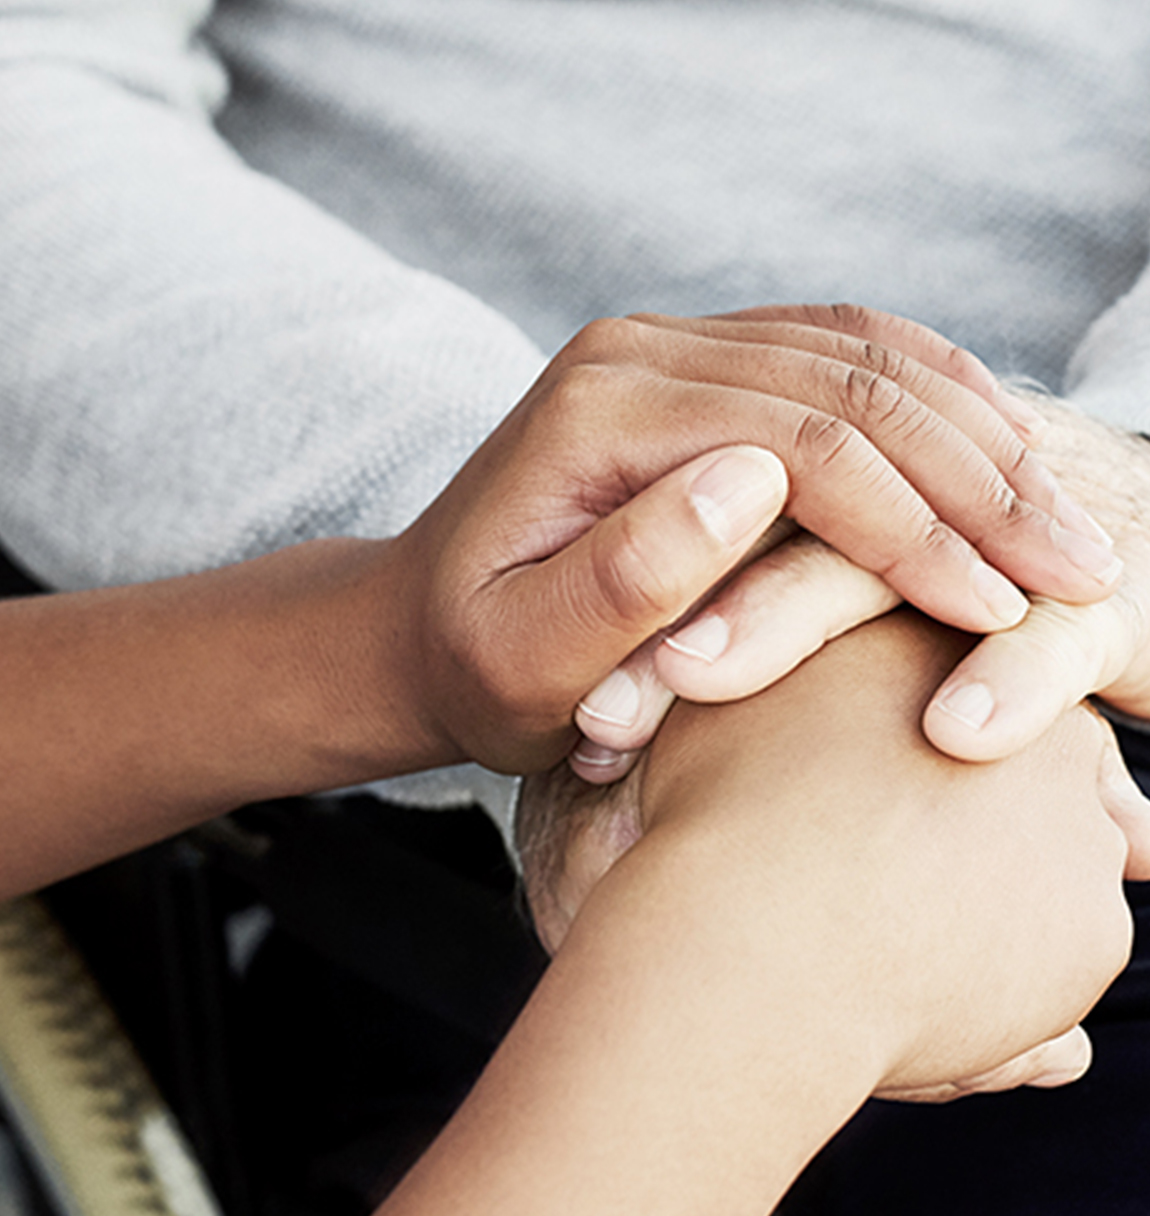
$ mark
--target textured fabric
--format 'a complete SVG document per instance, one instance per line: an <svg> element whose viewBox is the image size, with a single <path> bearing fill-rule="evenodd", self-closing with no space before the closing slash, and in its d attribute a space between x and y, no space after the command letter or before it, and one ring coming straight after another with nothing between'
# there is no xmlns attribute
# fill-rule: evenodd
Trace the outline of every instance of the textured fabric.
<svg viewBox="0 0 1150 1216"><path fill-rule="evenodd" d="M35 574L62 588L135 580L230 561L319 534L389 535L415 517L573 329L595 315L643 308L693 313L782 300L850 299L911 315L974 348L1000 373L1033 376L1119 424L1150 430L1150 283L1141 280L1150 221L1150 9L1140 0L857 0L611 0L220 0L0 0L0 537Z"/></svg>
<svg viewBox="0 0 1150 1216"><path fill-rule="evenodd" d="M1132 425L1150 422L1143 383L1150 374L1150 285L1107 312L1143 267L1150 181L1150 9L1134 0L994 4L968 0L794 4L717 0L224 0L211 19L204 0L10 0L0 5L0 418L0 535L37 574L62 587L135 579L238 558L316 533L391 533L412 517L517 396L560 341L593 315L642 307L691 313L775 300L850 298L911 314L975 348L1001 372L1034 376L1057 389L1076 344L1102 316L1073 365L1072 391L1094 411Z"/></svg>

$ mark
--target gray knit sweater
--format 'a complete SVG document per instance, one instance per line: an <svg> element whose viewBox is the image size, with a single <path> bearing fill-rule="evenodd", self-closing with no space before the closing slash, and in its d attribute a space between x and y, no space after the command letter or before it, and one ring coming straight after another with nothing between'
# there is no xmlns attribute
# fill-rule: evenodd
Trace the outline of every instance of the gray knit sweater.
<svg viewBox="0 0 1150 1216"><path fill-rule="evenodd" d="M577 326L596 315L638 309L693 313L774 301L849 299L911 315L974 349L999 372L1033 376L1120 425L1150 430L1150 279L1142 276L1150 230L1150 7L1141 0L272 0L118 0L0 0L0 537L34 573L62 588L138 579L234 560L317 534L389 535L415 516Z"/></svg>

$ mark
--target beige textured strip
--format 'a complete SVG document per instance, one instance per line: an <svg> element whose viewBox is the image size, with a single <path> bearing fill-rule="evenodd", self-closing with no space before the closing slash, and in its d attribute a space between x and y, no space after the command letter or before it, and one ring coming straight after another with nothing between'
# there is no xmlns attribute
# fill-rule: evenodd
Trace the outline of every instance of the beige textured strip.
<svg viewBox="0 0 1150 1216"><path fill-rule="evenodd" d="M83 963L45 907L32 896L0 905L0 1097L29 1149L45 1186L65 1216L220 1216L220 1212L180 1132L118 1022Z"/></svg>

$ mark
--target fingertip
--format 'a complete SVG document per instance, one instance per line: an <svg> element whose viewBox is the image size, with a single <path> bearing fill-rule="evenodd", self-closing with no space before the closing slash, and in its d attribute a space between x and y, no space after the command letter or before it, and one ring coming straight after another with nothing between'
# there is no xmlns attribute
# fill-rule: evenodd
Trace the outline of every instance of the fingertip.
<svg viewBox="0 0 1150 1216"><path fill-rule="evenodd" d="M1025 1082L1028 1086L1040 1088L1052 1088L1064 1086L1080 1079L1090 1069L1093 1054L1092 1043L1086 1031L1079 1025L1059 1038L1043 1046L1044 1052L1040 1071Z"/></svg>
<svg viewBox="0 0 1150 1216"><path fill-rule="evenodd" d="M1026 617L1030 605L1026 595L1004 575L985 562L978 561L974 566L971 575L972 586L994 622L988 625L988 631L995 632L1015 627Z"/></svg>
<svg viewBox="0 0 1150 1216"><path fill-rule="evenodd" d="M596 743L584 737L568 758L569 766L576 775L590 784L609 784L622 778L634 767L639 755L639 751L619 751Z"/></svg>
<svg viewBox="0 0 1150 1216"><path fill-rule="evenodd" d="M693 619L681 630L663 639L662 644L685 658L710 665L716 662L727 650L731 637L730 626L722 616L712 612L707 612Z"/></svg>
<svg viewBox="0 0 1150 1216"><path fill-rule="evenodd" d="M739 445L723 449L711 459L692 481L689 490L690 503L697 517L707 531L726 548L734 548L760 534L782 512L789 490L789 480L786 468L777 455L767 449L752 445Z"/></svg>
<svg viewBox="0 0 1150 1216"><path fill-rule="evenodd" d="M674 700L674 693L659 680L649 651L645 650L624 667L617 668L576 705L574 723L589 741L613 753L631 753L645 746L654 735Z"/></svg>
<svg viewBox="0 0 1150 1216"><path fill-rule="evenodd" d="M994 690L983 680L960 678L945 683L930 701L923 715L922 728L927 739L939 750L958 759L970 761L981 761L998 758L1006 752L999 740L993 721L998 705Z"/></svg>
<svg viewBox="0 0 1150 1216"><path fill-rule="evenodd" d="M584 733L600 742L610 742L602 738L602 734L631 730L635 725L642 707L642 696L638 682L625 670L617 667L577 704L576 723Z"/></svg>
<svg viewBox="0 0 1150 1216"><path fill-rule="evenodd" d="M1123 561L1114 553L1105 539L1092 539L1081 532L1065 526L1054 519L1050 525L1050 534L1056 550L1084 581L1082 590L1088 598L1082 602L1090 602L1110 594L1118 583L1124 569Z"/></svg>
<svg viewBox="0 0 1150 1216"><path fill-rule="evenodd" d="M1092 1047L1089 1037L1079 1024L1069 1031L1034 1047L981 1074L961 1079L954 1084L963 1094L996 1093L1024 1086L1052 1088L1069 1084L1081 1078L1089 1068L1092 1060Z"/></svg>

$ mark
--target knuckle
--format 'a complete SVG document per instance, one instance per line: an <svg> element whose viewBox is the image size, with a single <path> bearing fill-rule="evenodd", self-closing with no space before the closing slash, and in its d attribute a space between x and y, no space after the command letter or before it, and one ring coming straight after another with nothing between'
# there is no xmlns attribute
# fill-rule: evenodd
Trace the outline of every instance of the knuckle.
<svg viewBox="0 0 1150 1216"><path fill-rule="evenodd" d="M1129 962L1133 953L1136 928L1133 913L1123 897L1119 896L1115 901L1116 906L1115 913L1117 924L1112 962L1111 980L1125 969ZM1129 851L1125 838L1123 836L1120 842L1123 865Z"/></svg>
<svg viewBox="0 0 1150 1216"><path fill-rule="evenodd" d="M962 384L977 383L986 376L981 361L969 351L938 335L933 336L938 345L939 363L943 374L948 378Z"/></svg>
<svg viewBox="0 0 1150 1216"><path fill-rule="evenodd" d="M986 503L993 515L1002 524L1011 525L1030 519L1033 510L1014 490L1008 482L994 469L987 471L986 483L981 489L978 497Z"/></svg>
<svg viewBox="0 0 1150 1216"><path fill-rule="evenodd" d="M810 303L797 306L792 310L794 318L801 323L812 327L860 337L874 329L877 314L866 307L847 302L831 303Z"/></svg>
<svg viewBox="0 0 1150 1216"><path fill-rule="evenodd" d="M1150 617L1147 604L1143 596L1136 593L1127 579L1120 583L1117 594L1108 602L1115 610L1119 618L1118 624L1126 644L1125 653L1131 655L1137 654L1145 648L1150 638Z"/></svg>
<svg viewBox="0 0 1150 1216"><path fill-rule="evenodd" d="M562 356L567 363L584 364L633 363L642 361L642 353L650 327L635 318L606 317L595 320L584 326L565 347Z"/></svg>
<svg viewBox="0 0 1150 1216"><path fill-rule="evenodd" d="M933 568L953 558L958 538L951 528L936 516L928 512L908 533L898 549L868 565L872 572L889 584L899 585L903 573Z"/></svg>
<svg viewBox="0 0 1150 1216"><path fill-rule="evenodd" d="M843 370L837 387L841 412L846 419L868 434L881 431L889 438L895 431L908 441L918 432L938 426L938 418L897 383L880 371L852 364Z"/></svg>
<svg viewBox="0 0 1150 1216"><path fill-rule="evenodd" d="M858 334L869 332L876 323L877 315L872 309L849 302L840 302L826 306L826 310L836 327Z"/></svg>
<svg viewBox="0 0 1150 1216"><path fill-rule="evenodd" d="M908 362L906 356L896 349L872 340L864 340L858 354L862 366L879 376L892 380L899 380L906 370Z"/></svg>
<svg viewBox="0 0 1150 1216"><path fill-rule="evenodd" d="M1018 480L1034 475L1041 462L1038 457L1032 453L1020 439L1008 433L998 453L996 463L1006 477Z"/></svg>
<svg viewBox="0 0 1150 1216"><path fill-rule="evenodd" d="M634 377L627 369L603 364L577 363L563 368L555 378L549 388L545 427L575 423L589 414L597 418L613 411L616 404L627 390Z"/></svg>
<svg viewBox="0 0 1150 1216"><path fill-rule="evenodd" d="M876 572L885 578L905 565L915 565L930 564L954 552L956 535L950 527L935 515L931 514L923 521L917 533L914 543L895 555L886 567Z"/></svg>
<svg viewBox="0 0 1150 1216"><path fill-rule="evenodd" d="M1076 702L1091 687L1103 665L1109 630L1103 618L1108 605L1076 606L1041 599L1033 605L1029 616L1018 629L1011 640L1028 655L1035 670L1057 672L1068 690L1068 697Z"/></svg>
<svg viewBox="0 0 1150 1216"><path fill-rule="evenodd" d="M900 413L905 412L908 402L907 395L894 384L879 373L852 365L845 374L841 389L842 406L848 418L865 428L888 423Z"/></svg>
<svg viewBox="0 0 1150 1216"><path fill-rule="evenodd" d="M811 410L803 413L798 422L792 445L798 467L808 471L822 471L851 459L857 451L862 437L849 422L837 416Z"/></svg>
<svg viewBox="0 0 1150 1216"><path fill-rule="evenodd" d="M1124 834L1116 824L1108 822L1106 827L1110 840L1108 863L1104 870L1105 888L1096 902L1094 934L1096 939L1094 954L1096 970L1096 984L1103 990L1128 964L1133 951L1135 931L1134 919L1118 884L1113 879L1125 866L1128 848Z"/></svg>

